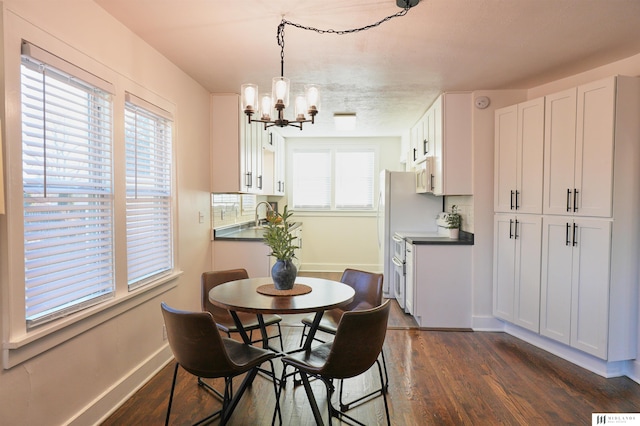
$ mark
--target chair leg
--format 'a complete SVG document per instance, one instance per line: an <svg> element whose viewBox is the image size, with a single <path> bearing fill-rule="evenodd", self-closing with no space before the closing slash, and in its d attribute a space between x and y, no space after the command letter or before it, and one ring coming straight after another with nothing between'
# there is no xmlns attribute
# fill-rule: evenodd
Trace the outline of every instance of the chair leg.
<svg viewBox="0 0 640 426"><path fill-rule="evenodd" d="M172 383L169 400L168 405L166 418L165 422L165 426L168 426L169 422L170 415L172 403L175 387L177 376L177 374L179 365L176 361Z"/></svg>
<svg viewBox="0 0 640 426"><path fill-rule="evenodd" d="M307 325L305 324L304 323L303 327L301 339L299 346L302 347L303 344L305 340L306 335Z"/></svg>
<svg viewBox="0 0 640 426"><path fill-rule="evenodd" d="M279 341L281 348L282 351L284 351L283 341L281 329L280 322L276 323L278 329L278 333Z"/></svg>
<svg viewBox="0 0 640 426"><path fill-rule="evenodd" d="M384 349L381 352L382 363L384 370L384 378L381 373L380 379L381 383L381 387L374 391L360 397L347 403L343 402L343 380L340 380L339 402L340 406L340 410L344 412L348 411L353 405L358 403L363 402L369 398L375 396L379 392L385 395L388 389L388 385L389 381L388 376L384 354ZM380 368L380 360L376 360L379 370Z"/></svg>

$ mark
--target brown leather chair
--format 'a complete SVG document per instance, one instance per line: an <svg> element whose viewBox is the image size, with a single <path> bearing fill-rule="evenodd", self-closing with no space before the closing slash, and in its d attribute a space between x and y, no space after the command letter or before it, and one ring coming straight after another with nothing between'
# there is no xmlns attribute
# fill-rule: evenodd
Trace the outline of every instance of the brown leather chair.
<svg viewBox="0 0 640 426"><path fill-rule="evenodd" d="M240 332L228 310L219 307L211 303L208 296L211 289L220 284L231 281L249 278L247 271L243 269L225 270L204 272L201 277L201 303L203 311L207 311L211 313L217 325L218 329L225 333L230 337L232 333ZM244 328L250 334L251 344L256 343L261 341L261 335L259 340L253 340L253 331L260 329L257 317L255 314L236 312ZM278 333L268 338L270 339L279 338L280 348L283 351L283 343L280 325L282 318L277 315L263 315L265 326L277 326Z"/></svg>
<svg viewBox="0 0 640 426"><path fill-rule="evenodd" d="M383 274L374 273L347 268L343 273L340 281L352 287L355 291L355 295L353 301L347 306L325 311L321 320L318 330L331 334L335 334L337 329L338 324L344 312L356 310L368 309L382 304L383 292ZM385 379L382 381L381 388L375 391L349 402L343 402L342 397L342 381L340 388L340 409L345 412L354 404L358 403L380 392L385 392L388 388L388 376L383 349L381 352ZM311 327L314 317L309 315L302 320L304 326L300 345L302 345L307 332L307 327ZM321 339L315 338L320 342L325 343Z"/></svg>
<svg viewBox="0 0 640 426"><path fill-rule="evenodd" d="M251 385L258 371L259 366L266 361L270 363L271 373L275 375L272 359L277 356L275 352L238 342L220 335L212 316L209 312L194 312L182 311L171 308L163 302L161 306L167 333L168 341L175 358L176 362L166 416L165 425L168 425L179 365L188 372L198 377L211 378L225 378L225 386L222 405L221 409L195 424L205 423L220 414L220 424L225 424L231 416L237 404L247 387ZM232 378L247 373L241 385L236 393L232 395ZM281 417L278 399L273 419L275 422L276 414ZM274 390L277 400L278 390L274 379Z"/></svg>
<svg viewBox="0 0 640 426"><path fill-rule="evenodd" d="M284 386L287 366L295 367L300 375L315 418L318 424L321 416L309 382L309 376L319 378L326 384L329 425L333 416L339 419L345 418L358 424L362 424L352 417L337 409L332 405L331 396L333 388L332 381L336 379L340 380L355 377L365 372L376 363L382 349L386 334L387 324L390 308L390 301L388 300L373 309L345 311L342 316L337 328L334 341L313 347L308 350L290 354L282 358L283 367L281 386ZM386 392L380 392L383 397L388 426L391 424L386 396ZM381 384L383 381L383 373L379 363L377 363Z"/></svg>

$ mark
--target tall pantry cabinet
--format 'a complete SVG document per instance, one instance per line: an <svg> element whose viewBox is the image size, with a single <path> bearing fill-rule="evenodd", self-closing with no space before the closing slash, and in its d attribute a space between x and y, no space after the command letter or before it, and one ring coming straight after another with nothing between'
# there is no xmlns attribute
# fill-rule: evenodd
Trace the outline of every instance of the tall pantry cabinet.
<svg viewBox="0 0 640 426"><path fill-rule="evenodd" d="M640 82L637 78L619 76L612 77L546 96L544 108L544 147L543 178L522 185L543 185L541 214L532 211L532 216L541 221L541 251L528 250L527 266L534 267L539 260L539 299L539 330L518 323L517 317L509 315L505 300L514 300L514 306L521 302L512 296L518 293L504 284L507 268L500 264L509 261L500 259L505 237L498 235L505 226L496 225L494 271L494 314L498 317L523 326L544 336L609 362L632 359L636 356L638 284L638 271L640 228L640 142ZM503 133L498 124L499 115L506 113L504 109L496 111L496 159L503 155ZM496 195L496 217L501 217L506 202L504 192ZM498 183L501 168L496 163L496 193L501 189ZM529 297L533 297L534 281L528 280Z"/></svg>

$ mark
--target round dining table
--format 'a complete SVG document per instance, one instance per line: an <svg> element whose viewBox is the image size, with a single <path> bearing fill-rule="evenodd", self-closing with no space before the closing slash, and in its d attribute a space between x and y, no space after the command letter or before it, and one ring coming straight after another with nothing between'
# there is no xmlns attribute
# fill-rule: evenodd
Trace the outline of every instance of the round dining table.
<svg viewBox="0 0 640 426"><path fill-rule="evenodd" d="M293 291L266 291L274 294L265 294L264 289L269 290L273 285L272 277L260 277L232 281L221 284L211 289L208 296L211 303L228 310L231 314L244 342L250 344L250 340L236 312L256 313L262 334L263 347L268 348L268 337L262 314L291 314L316 313L313 323L302 349L309 349L321 320L324 311L345 305L351 302L355 294L354 288L341 282L321 278L303 277L296 277Z"/></svg>

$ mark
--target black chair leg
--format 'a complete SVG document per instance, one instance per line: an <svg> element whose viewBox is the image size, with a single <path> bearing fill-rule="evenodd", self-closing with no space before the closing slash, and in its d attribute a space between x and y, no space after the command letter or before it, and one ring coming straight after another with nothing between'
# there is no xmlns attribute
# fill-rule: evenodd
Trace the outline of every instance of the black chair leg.
<svg viewBox="0 0 640 426"><path fill-rule="evenodd" d="M180 364L176 363L174 371L173 379L170 394L168 405L166 418L165 422L165 426L168 426L169 422L170 415L172 403L175 387L177 376L178 369L179 365Z"/></svg>

